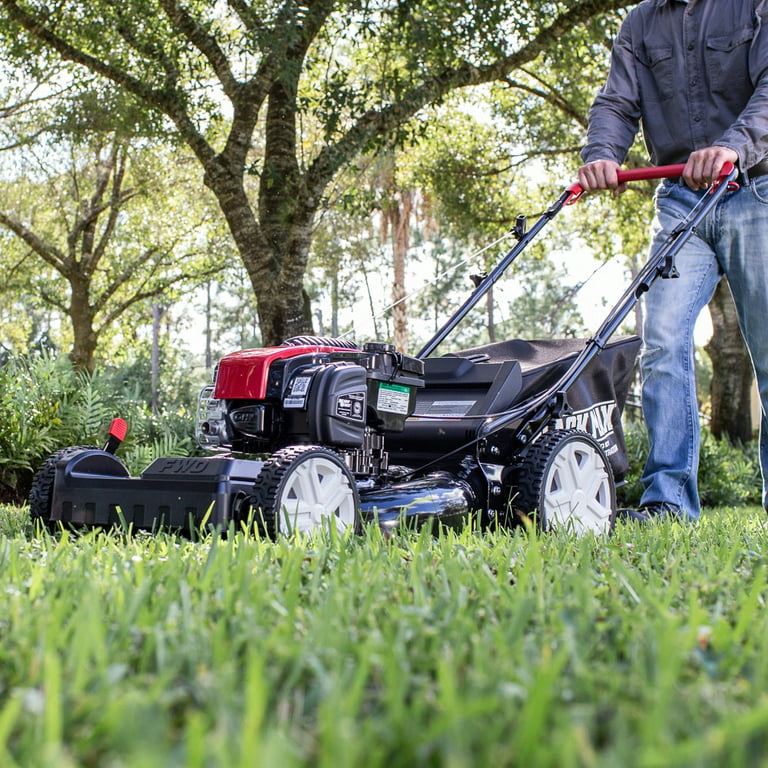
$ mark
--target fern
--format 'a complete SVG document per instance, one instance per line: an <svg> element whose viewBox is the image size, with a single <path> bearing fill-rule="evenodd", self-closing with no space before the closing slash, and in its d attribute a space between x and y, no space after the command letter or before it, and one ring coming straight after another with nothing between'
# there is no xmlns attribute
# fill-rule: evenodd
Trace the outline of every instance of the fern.
<svg viewBox="0 0 768 768"><path fill-rule="evenodd" d="M162 456L174 456L182 457L189 456L192 451L193 446L191 438L170 434L166 434L148 443L137 444L126 450L122 451L122 458L132 475L138 474L155 459Z"/></svg>
<svg viewBox="0 0 768 768"><path fill-rule="evenodd" d="M152 414L144 404L128 396L123 389L116 391L114 376L76 374L66 358L56 358L47 354L36 357L12 359L0 368L0 499L16 502L26 497L35 470L56 450L73 445L100 445L105 438L110 421L117 415L129 422L129 433L121 451L131 471L138 472L158 455L185 456L194 450L192 409L181 408L177 412Z"/></svg>

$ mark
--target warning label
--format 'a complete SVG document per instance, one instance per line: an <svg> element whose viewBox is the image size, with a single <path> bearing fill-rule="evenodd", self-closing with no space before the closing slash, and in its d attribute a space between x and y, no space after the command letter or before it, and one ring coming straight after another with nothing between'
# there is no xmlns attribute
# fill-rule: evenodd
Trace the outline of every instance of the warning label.
<svg viewBox="0 0 768 768"><path fill-rule="evenodd" d="M379 389L376 409L379 411L407 415L411 388L405 386L399 385L381 383Z"/></svg>

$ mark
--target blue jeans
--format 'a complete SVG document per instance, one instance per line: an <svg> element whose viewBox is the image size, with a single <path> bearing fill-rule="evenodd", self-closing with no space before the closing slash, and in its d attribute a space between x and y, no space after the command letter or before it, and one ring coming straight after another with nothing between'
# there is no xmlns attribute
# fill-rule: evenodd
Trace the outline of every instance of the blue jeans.
<svg viewBox="0 0 768 768"><path fill-rule="evenodd" d="M694 365L694 326L699 315L711 298L721 277L726 275L736 306L740 327L750 353L761 399L760 460L763 479L763 501L765 505L768 474L768 266L768 176L762 176L737 191L727 193L677 255L675 260L680 276L675 279L657 279L644 296L643 350L641 356L643 410L649 434L650 448L642 479L645 488L640 504L664 501L676 505L688 518L697 519L700 513L697 479L700 435ZM665 180L657 192L653 247L664 241L668 232L683 219L703 193Z"/></svg>

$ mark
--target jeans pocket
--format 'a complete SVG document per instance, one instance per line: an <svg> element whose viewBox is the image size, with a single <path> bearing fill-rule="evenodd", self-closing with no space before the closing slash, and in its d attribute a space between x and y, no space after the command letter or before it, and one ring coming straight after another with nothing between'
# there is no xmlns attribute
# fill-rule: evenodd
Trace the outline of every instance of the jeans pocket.
<svg viewBox="0 0 768 768"><path fill-rule="evenodd" d="M656 201L667 198L671 195L672 191L677 185L676 183L666 179L655 189L655 197Z"/></svg>
<svg viewBox="0 0 768 768"><path fill-rule="evenodd" d="M748 188L756 200L762 204L768 205L768 175L751 180Z"/></svg>

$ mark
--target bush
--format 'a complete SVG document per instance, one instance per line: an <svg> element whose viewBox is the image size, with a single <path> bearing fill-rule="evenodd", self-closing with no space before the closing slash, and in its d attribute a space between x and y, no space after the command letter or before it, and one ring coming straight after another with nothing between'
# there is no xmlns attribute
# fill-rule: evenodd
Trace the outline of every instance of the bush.
<svg viewBox="0 0 768 768"><path fill-rule="evenodd" d="M717 440L707 428L702 426L701 437L700 462L698 482L702 506L710 507L749 504L761 504L761 481L757 440L745 445L734 445L726 439ZM648 450L647 436L644 424L633 421L626 424L625 431L630 468L624 485L617 489L618 505L630 507L637 506L642 495L643 487L640 479Z"/></svg>
<svg viewBox="0 0 768 768"><path fill-rule="evenodd" d="M193 407L177 406L176 411L152 414L145 403L133 399L123 391L115 391L112 378L74 372L67 358L45 355L10 359L0 367L0 502L19 502L26 498L35 471L50 454L63 447L77 445L103 445L111 419L118 416L129 422L129 433L120 454L132 472L138 472L156 455L187 455L195 451Z"/></svg>

